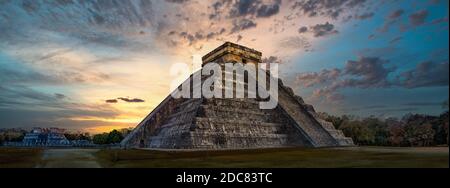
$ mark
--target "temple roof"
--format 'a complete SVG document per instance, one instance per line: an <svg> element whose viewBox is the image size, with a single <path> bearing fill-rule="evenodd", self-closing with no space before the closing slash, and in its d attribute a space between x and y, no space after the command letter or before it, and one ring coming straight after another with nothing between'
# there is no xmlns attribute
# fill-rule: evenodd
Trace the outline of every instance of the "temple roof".
<svg viewBox="0 0 450 188"><path fill-rule="evenodd" d="M225 43L215 49L202 57L203 64L204 63L210 62L226 54L232 54L240 56L251 59L257 62L260 62L261 60L262 53L256 50L240 45L230 42L225 42Z"/></svg>

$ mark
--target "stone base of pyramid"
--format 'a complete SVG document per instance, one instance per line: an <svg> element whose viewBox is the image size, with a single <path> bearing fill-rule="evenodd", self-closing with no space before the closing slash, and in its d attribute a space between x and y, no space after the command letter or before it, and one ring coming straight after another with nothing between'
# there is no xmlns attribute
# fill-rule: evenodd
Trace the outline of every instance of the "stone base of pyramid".
<svg viewBox="0 0 450 188"><path fill-rule="evenodd" d="M260 109L258 99L208 99L204 98L196 99L176 99L169 96L150 114L138 126L121 144L126 148L155 148L178 149L231 149L254 148L283 147L318 147L349 146L353 145L352 140L344 136L340 130L336 130L331 123L319 118L310 105L304 104L300 97L294 95L289 88L280 85L279 104L275 109Z"/></svg>

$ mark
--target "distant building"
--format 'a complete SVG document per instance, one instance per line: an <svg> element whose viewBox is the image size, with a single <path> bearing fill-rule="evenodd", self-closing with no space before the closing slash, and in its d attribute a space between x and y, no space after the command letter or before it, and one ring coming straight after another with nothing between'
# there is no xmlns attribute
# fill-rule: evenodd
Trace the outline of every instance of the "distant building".
<svg viewBox="0 0 450 188"><path fill-rule="evenodd" d="M31 132L26 134L22 142L22 145L25 146L33 147L40 146L71 146L71 142L64 136L64 131L63 129L53 128L43 129L45 128L36 128L31 131Z"/></svg>

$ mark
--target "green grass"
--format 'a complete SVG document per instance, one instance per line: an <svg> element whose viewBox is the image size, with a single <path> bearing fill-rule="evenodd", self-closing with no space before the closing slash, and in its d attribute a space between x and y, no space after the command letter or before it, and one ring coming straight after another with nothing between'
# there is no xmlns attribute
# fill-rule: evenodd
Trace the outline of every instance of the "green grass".
<svg viewBox="0 0 450 188"><path fill-rule="evenodd" d="M245 168L264 168L279 167L283 168L292 167L310 168L323 167L337 168L344 167L417 167L438 167L449 168L449 161L448 147L434 149L410 148L362 147L364 148L342 148L336 149L328 148L316 149L292 148L237 150L209 151L165 151L143 150L101 150L95 154L99 163L105 167L159 167L163 168L178 167L199 167L216 168L221 167L226 168L230 167Z"/></svg>
<svg viewBox="0 0 450 188"><path fill-rule="evenodd" d="M347 167L419 167L434 167L449 168L449 156L448 147L410 148L378 147L358 147L356 148L325 148L319 149L291 148L236 150L202 151L171 151L137 150L103 149L94 153L92 160L97 162L103 167L154 167L158 168L187 167L227 168L231 167L236 168L262 168L279 167L284 168L288 167L299 168L305 167L309 168L326 167L334 168ZM43 149L19 148L0 148L0 168L21 167L36 167L41 161ZM68 158L64 156L59 160L63 166L73 158ZM80 156L87 151L80 150Z"/></svg>
<svg viewBox="0 0 450 188"><path fill-rule="evenodd" d="M42 149L19 148L18 148L0 148L0 168L30 168L35 167L38 163L40 159L42 151Z"/></svg>

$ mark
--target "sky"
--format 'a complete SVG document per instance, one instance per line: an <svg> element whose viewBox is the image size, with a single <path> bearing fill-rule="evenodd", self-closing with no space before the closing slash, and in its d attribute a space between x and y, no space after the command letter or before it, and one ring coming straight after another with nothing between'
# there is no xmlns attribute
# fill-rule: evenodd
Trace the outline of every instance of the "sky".
<svg viewBox="0 0 450 188"><path fill-rule="evenodd" d="M437 115L448 109L449 89L449 49L448 0L218 0L207 1L201 0L56 0L0 0L0 128L29 127L57 127L94 133L135 126L170 93L170 84L175 78L170 73L170 67L177 63L191 65L202 56L228 40L261 51L265 61L279 63L280 78L317 111L337 115L348 114L361 117L374 116L382 118L399 117L409 113L419 113Z"/></svg>

